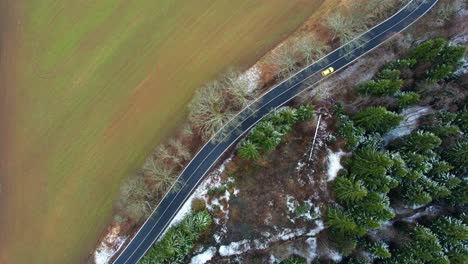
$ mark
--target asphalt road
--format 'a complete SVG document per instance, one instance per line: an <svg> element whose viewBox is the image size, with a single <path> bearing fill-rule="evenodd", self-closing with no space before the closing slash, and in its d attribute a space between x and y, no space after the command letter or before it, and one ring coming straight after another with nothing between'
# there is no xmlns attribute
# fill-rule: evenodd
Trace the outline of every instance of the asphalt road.
<svg viewBox="0 0 468 264"><path fill-rule="evenodd" d="M335 73L349 64L380 45L389 39L396 33L400 32L409 26L425 14L436 4L437 0L413 0L390 18L366 32L355 40L330 53L315 63L305 68L287 80L281 83L266 93L250 106L245 109L225 126L218 134L215 139L210 140L195 156L184 170L179 177L179 186L173 191L168 192L155 210L132 239L120 253L113 264L130 264L137 263L140 259L152 245L163 233L170 222L207 173L223 154L257 123L271 111L283 105L302 92L324 79L321 75L321 71L326 68L331 67L335 68Z"/></svg>

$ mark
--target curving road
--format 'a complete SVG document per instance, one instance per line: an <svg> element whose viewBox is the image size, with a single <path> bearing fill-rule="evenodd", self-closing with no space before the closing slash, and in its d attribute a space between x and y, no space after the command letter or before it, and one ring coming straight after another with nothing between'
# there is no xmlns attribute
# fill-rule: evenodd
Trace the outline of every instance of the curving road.
<svg viewBox="0 0 468 264"><path fill-rule="evenodd" d="M345 67L365 54L379 46L395 34L405 29L424 15L436 4L438 0L413 0L391 17L340 48L330 53L318 61L302 70L290 78L281 83L266 93L251 105L245 109L225 126L217 135L215 139L210 140L195 156L180 175L178 187L170 190L133 238L121 252L113 264L136 264L146 252L161 235L181 207L211 168L225 152L266 115L273 110L283 105L299 94L325 78L321 77L321 70L332 66L337 71Z"/></svg>

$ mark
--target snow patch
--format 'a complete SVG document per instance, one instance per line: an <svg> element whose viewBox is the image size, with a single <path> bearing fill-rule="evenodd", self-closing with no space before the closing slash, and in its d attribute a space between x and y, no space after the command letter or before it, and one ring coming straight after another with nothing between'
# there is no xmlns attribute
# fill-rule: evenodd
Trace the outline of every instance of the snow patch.
<svg viewBox="0 0 468 264"><path fill-rule="evenodd" d="M226 246L224 245L220 246L219 250L219 254L222 256L227 256L238 255L246 252L250 250L251 247L248 240L244 240L237 242L233 242Z"/></svg>
<svg viewBox="0 0 468 264"><path fill-rule="evenodd" d="M324 222L320 220L317 220L316 222L315 220L315 224L317 225L315 228L310 230L306 235L309 236L314 236L321 232L325 227Z"/></svg>
<svg viewBox="0 0 468 264"><path fill-rule="evenodd" d="M187 215L191 213L191 204L193 200L197 198L203 199L206 203L208 190L213 187L217 187L221 185L220 182L220 176L225 169L225 164L231 161L232 157L230 157L220 165L221 166L208 175L208 176L202 183L195 191L187 200L173 219L169 225L166 230L167 230L172 226L177 224L183 220Z"/></svg>
<svg viewBox="0 0 468 264"><path fill-rule="evenodd" d="M336 177L339 171L339 170L343 168L340 162L342 156L346 155L346 153L341 150L337 152L333 152L329 149L326 151L328 152L327 165L328 169L327 170L327 181L333 181Z"/></svg>
<svg viewBox="0 0 468 264"><path fill-rule="evenodd" d="M190 264L204 264L212 259L216 253L216 251L217 251L215 247L211 247L204 251L204 252L193 257L192 258Z"/></svg>
<svg viewBox="0 0 468 264"><path fill-rule="evenodd" d="M244 83L245 83L248 91L251 92L252 92L258 88L260 81L261 75L260 77L260 72L256 66L252 67L245 72L239 76L239 80Z"/></svg>
<svg viewBox="0 0 468 264"><path fill-rule="evenodd" d="M296 169L297 171L301 171L306 164L305 162L301 161L300 160L297 164Z"/></svg>
<svg viewBox="0 0 468 264"><path fill-rule="evenodd" d="M120 230L120 226L113 226L110 230L94 253L94 260L95 264L107 264L112 257L120 248L124 243L128 236L119 236Z"/></svg>
<svg viewBox="0 0 468 264"><path fill-rule="evenodd" d="M343 257L342 255L335 251L330 251L327 255L329 258L336 262L341 262L341 261Z"/></svg>
<svg viewBox="0 0 468 264"><path fill-rule="evenodd" d="M398 127L397 127L385 134L382 138L386 144L387 143L400 137L408 135L417 127L418 123L418 119L423 116L430 114L431 110L429 107L414 106L407 109L403 110L401 114L405 119L400 123Z"/></svg>
<svg viewBox="0 0 468 264"><path fill-rule="evenodd" d="M309 262L316 257L317 257L317 239L314 237L306 239L306 243L308 244L309 248L307 252L308 252L308 254L307 258Z"/></svg>

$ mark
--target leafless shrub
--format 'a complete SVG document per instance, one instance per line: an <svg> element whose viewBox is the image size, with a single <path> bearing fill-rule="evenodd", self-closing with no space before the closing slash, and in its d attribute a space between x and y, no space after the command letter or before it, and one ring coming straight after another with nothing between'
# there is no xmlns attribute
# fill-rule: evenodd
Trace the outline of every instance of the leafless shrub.
<svg viewBox="0 0 468 264"><path fill-rule="evenodd" d="M142 177L135 175L128 178L121 187L120 192L118 203L122 211L122 214L127 218L137 223L139 222L148 216L151 210L151 207L147 201L151 195L146 186ZM121 215L120 218L124 218Z"/></svg>
<svg viewBox="0 0 468 264"><path fill-rule="evenodd" d="M194 133L191 125L189 124L185 124L182 130L182 135L188 137L193 135Z"/></svg>
<svg viewBox="0 0 468 264"><path fill-rule="evenodd" d="M249 90L250 84L248 78L243 78L239 72L233 70L229 70L224 76L223 81L223 85L226 90L225 92L229 95L231 107L241 109L248 105L254 98L255 94Z"/></svg>
<svg viewBox="0 0 468 264"><path fill-rule="evenodd" d="M154 154L157 158L163 161L167 160L171 160L173 157L173 156L170 152L166 145L163 144L163 145L158 146L155 151Z"/></svg>
<svg viewBox="0 0 468 264"><path fill-rule="evenodd" d="M447 3L441 4L437 11L437 16L439 21L443 23L449 21L456 13L464 8L464 3L461 1L456 0L451 3Z"/></svg>
<svg viewBox="0 0 468 264"><path fill-rule="evenodd" d="M338 11L331 15L326 21L327 25L333 34L335 38L339 39L342 45L348 42L360 33L366 30L365 19L361 16L356 15L350 16L352 15L346 16L342 14L342 13Z"/></svg>
<svg viewBox="0 0 468 264"><path fill-rule="evenodd" d="M305 63L307 66L311 63L316 59L322 56L328 48L324 43L318 40L312 36L307 34L304 34L295 39L295 48L297 52Z"/></svg>
<svg viewBox="0 0 468 264"><path fill-rule="evenodd" d="M144 163L142 171L144 175L148 177L155 182L154 187L156 191L164 191L168 190L170 186L175 182L176 176L173 169L167 166L163 163L154 159L153 157L149 157Z"/></svg>
<svg viewBox="0 0 468 264"><path fill-rule="evenodd" d="M294 73L297 69L299 60L297 56L297 53L295 49L294 43L287 42L281 46L277 49L273 51L273 55L270 58L270 63L276 66L276 70L275 75L279 78L284 79L288 77Z"/></svg>
<svg viewBox="0 0 468 264"><path fill-rule="evenodd" d="M181 158L181 160L186 161L190 159L191 157L191 155L186 146L183 145L180 141L175 139L171 139L169 142L169 144L172 148L174 151L175 155Z"/></svg>
<svg viewBox="0 0 468 264"><path fill-rule="evenodd" d="M189 105L189 119L193 126L197 128L201 136L206 140L216 133L226 122L230 120L233 114L227 107L225 99L223 95L223 88L219 82L215 81L198 90Z"/></svg>

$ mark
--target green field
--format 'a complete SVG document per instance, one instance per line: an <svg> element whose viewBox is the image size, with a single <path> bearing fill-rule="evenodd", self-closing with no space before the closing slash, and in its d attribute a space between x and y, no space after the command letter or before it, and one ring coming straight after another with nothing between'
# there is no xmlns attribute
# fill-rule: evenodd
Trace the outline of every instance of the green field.
<svg viewBox="0 0 468 264"><path fill-rule="evenodd" d="M183 117L185 105L196 89L231 66L246 67L253 63L305 20L324 1L314 0L137 0L132 1L104 0L0 0L1 60L0 74L2 134L0 174L0 263L81 263L85 261L111 216L112 204L122 180L138 168L145 156Z"/></svg>

